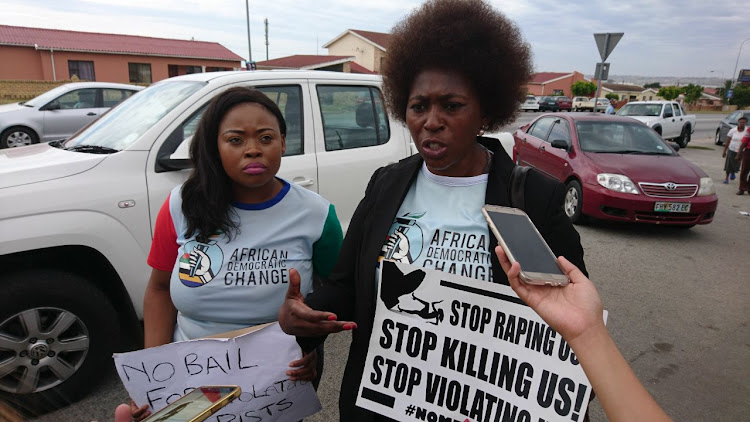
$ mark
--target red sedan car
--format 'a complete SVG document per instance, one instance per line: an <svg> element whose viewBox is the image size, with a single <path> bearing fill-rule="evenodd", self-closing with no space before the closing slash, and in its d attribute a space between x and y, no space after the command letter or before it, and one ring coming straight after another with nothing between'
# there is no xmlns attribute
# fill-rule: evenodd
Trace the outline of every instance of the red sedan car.
<svg viewBox="0 0 750 422"><path fill-rule="evenodd" d="M573 223L579 223L587 216L603 219L691 227L697 224L707 224L712 221L718 201L712 179L701 169L681 156L655 132L644 124L631 118L593 113L579 114L544 114L514 133L514 158L517 164L531 166L567 185L564 210Z"/></svg>

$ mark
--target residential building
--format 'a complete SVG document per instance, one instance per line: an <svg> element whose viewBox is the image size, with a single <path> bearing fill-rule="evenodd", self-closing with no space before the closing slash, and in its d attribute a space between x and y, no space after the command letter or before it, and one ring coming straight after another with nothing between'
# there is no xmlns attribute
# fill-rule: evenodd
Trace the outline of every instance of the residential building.
<svg viewBox="0 0 750 422"><path fill-rule="evenodd" d="M582 80L586 80L583 74L576 71L570 73L548 72L540 72L533 75L531 80L527 85L527 90L528 94L538 96L556 96L560 95L573 97L571 89L573 83Z"/></svg>
<svg viewBox="0 0 750 422"><path fill-rule="evenodd" d="M373 72L380 73L382 68L386 52L389 44L390 34L352 29L348 29L322 46L328 49L329 55L346 56L353 56L356 63Z"/></svg>
<svg viewBox="0 0 750 422"><path fill-rule="evenodd" d="M76 76L79 80L148 84L174 76L191 73L225 70L239 70L242 66L242 58L217 42L172 39L36 28L0 25L0 80L27 80L50 81L67 80Z"/></svg>
<svg viewBox="0 0 750 422"><path fill-rule="evenodd" d="M355 57L351 56L311 55L294 55L258 62L256 64L256 69L260 70L269 69L300 69L313 70L336 71L350 73L370 74L374 73L354 61Z"/></svg>

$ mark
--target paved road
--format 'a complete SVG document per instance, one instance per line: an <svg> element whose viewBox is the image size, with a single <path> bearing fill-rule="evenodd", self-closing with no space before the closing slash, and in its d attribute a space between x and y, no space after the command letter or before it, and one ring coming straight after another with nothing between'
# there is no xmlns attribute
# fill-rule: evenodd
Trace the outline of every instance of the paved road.
<svg viewBox="0 0 750 422"><path fill-rule="evenodd" d="M624 355L648 389L671 416L677 421L732 421L747 420L750 413L750 363L750 324L747 247L750 240L750 217L741 216L738 211L750 211L750 196L735 196L736 185L722 185L723 176L720 150L707 138L693 140L690 147L681 151L682 155L700 166L716 181L720 200L714 223L686 230L667 227L613 224L600 222L578 227L586 254L587 266L609 312L609 329ZM113 408L127 397L113 371L103 376L97 392L65 409L37 418L39 422L111 420ZM326 345L326 368L319 394L325 409L307 420L318 422L338 420L337 403L340 381L348 349L349 335L341 334L330 337ZM590 410L593 422L607 420L595 400Z"/></svg>

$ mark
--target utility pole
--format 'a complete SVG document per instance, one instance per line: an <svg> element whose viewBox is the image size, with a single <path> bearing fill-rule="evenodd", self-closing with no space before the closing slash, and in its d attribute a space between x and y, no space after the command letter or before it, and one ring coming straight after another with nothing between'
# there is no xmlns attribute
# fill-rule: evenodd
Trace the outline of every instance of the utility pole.
<svg viewBox="0 0 750 422"><path fill-rule="evenodd" d="M253 51L250 42L250 5L248 4L248 0L245 0L245 11L247 15L247 61L252 63L253 59Z"/></svg>
<svg viewBox="0 0 750 422"><path fill-rule="evenodd" d="M269 25L267 17L264 21L265 27L265 35L266 55L266 60L269 60L269 55L268 48L269 44L268 31L268 27Z"/></svg>

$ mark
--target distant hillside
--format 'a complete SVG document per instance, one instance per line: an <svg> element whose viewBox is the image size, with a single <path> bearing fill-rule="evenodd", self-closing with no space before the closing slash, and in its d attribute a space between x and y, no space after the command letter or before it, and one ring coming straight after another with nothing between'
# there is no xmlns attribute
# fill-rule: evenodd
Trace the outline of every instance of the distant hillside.
<svg viewBox="0 0 750 422"><path fill-rule="evenodd" d="M619 83L641 85L658 82L663 86L683 86L691 83L705 87L718 87L723 86L724 82L720 77L674 77L670 76L656 77L648 76L626 75L610 75L610 78L606 81L609 83ZM585 75L585 77L589 79L593 78L593 75Z"/></svg>

